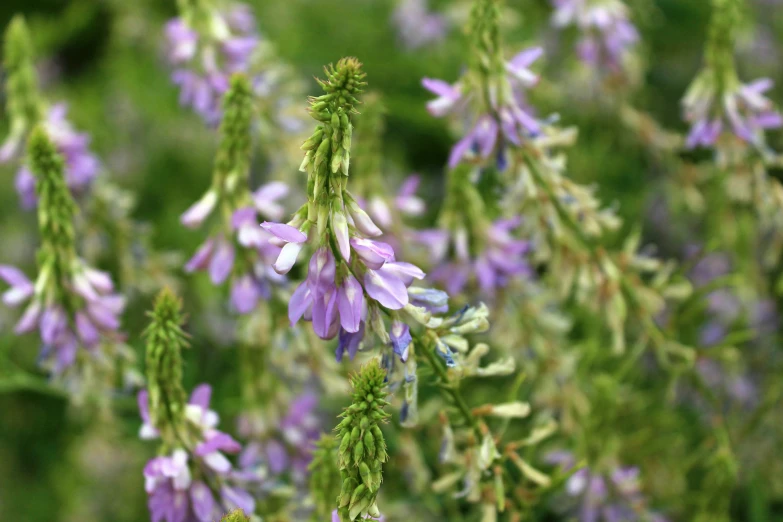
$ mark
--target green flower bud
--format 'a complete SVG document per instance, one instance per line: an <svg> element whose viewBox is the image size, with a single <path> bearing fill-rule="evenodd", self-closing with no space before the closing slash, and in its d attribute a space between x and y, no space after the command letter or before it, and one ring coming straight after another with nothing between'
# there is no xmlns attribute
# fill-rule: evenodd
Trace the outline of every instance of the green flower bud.
<svg viewBox="0 0 783 522"><path fill-rule="evenodd" d="M364 455L364 447L363 442L360 441L355 444L353 454L354 459L354 463L358 466L363 459Z"/></svg>
<svg viewBox="0 0 783 522"><path fill-rule="evenodd" d="M39 260L42 265L48 265L54 277L56 291L60 292L70 272L73 261L77 258L75 248L75 235L73 222L77 207L66 184L64 161L44 129L40 126L32 132L28 144L28 161L36 179L36 192L39 200L38 207L38 217L41 246L39 252Z"/></svg>
<svg viewBox="0 0 783 522"><path fill-rule="evenodd" d="M341 474L337 464L336 439L329 435L322 435L313 452L313 458L309 466L310 476L309 482L310 486L310 491L314 499L316 513L320 519L327 520L334 507L335 500L350 493L353 488L354 481L350 477L341 482Z"/></svg>
<svg viewBox="0 0 783 522"><path fill-rule="evenodd" d="M371 432L367 431L365 434L363 439L367 454L369 458L374 458L376 452L375 443L375 439Z"/></svg>
<svg viewBox="0 0 783 522"><path fill-rule="evenodd" d="M35 68L33 49L30 34L23 16L17 14L11 21L5 33L3 66L6 74L6 100L7 114L10 121L11 138L17 145L21 145L23 140L33 127L40 122L43 116L43 105L38 86L38 80Z"/></svg>
<svg viewBox="0 0 783 522"><path fill-rule="evenodd" d="M386 461L385 443L377 421L385 419L385 415L381 408L385 405L384 371L374 362L362 368L358 374L353 377L351 382L353 389L352 404L345 409L343 420L338 428L339 435L345 444L345 448L341 445L339 465L344 480L343 487L338 503L339 513L343 520L353 520L366 517L369 513L368 509L375 504L375 498L382 480L382 463ZM378 447L384 447L383 459L378 454ZM349 484L357 485L352 491L345 492ZM347 513L343 508L348 505ZM356 416L355 412L363 412Z"/></svg>
<svg viewBox="0 0 783 522"><path fill-rule="evenodd" d="M155 299L153 310L149 314L151 322L143 334L146 340L146 358L148 389L150 405L150 415L153 426L160 430L165 443L173 443L175 440L168 440L184 421L185 408L187 401L186 394L182 386L182 350L188 346L187 335L181 328L184 321L181 310L182 306L181 300L168 288L164 288Z"/></svg>
<svg viewBox="0 0 783 522"><path fill-rule="evenodd" d="M244 513L242 510L237 509L237 510L231 512L224 516L221 520L221 522L249 522L250 520Z"/></svg>

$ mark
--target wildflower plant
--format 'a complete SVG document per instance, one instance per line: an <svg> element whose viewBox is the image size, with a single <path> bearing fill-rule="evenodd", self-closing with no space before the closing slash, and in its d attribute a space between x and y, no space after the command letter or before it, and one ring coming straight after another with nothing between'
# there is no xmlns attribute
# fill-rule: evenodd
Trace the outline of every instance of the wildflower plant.
<svg viewBox="0 0 783 522"><path fill-rule="evenodd" d="M160 454L148 462L144 469L145 489L148 495L148 505L152 519L173 522L185 520L211 521L235 508L251 514L255 509L255 500L248 490L259 478L251 473L239 474L225 455L241 451L241 445L229 435L217 430L218 415L209 409L211 386L203 384L196 387L188 400L182 384L183 361L182 350L187 347L187 335L182 329L183 319L181 302L170 290L164 289L157 297L150 315L151 321L145 333L147 346L146 358L148 389L139 393L139 410L144 423L140 431L141 439L161 439Z"/></svg>
<svg viewBox="0 0 783 522"><path fill-rule="evenodd" d="M206 193L181 216L181 223L188 228L197 228L215 211L221 216L215 231L199 248L185 266L185 271L208 270L212 284L219 285L230 279L232 308L243 315L252 312L259 300L271 296L266 259L277 254L277 248L268 243L268 234L257 227L258 214L275 217L283 212L276 201L287 193L288 187L282 182L272 182L251 193L249 179L252 141L251 128L254 108L249 81L245 76L235 75L224 99L224 114L220 129L221 139L215 161L212 183Z"/></svg>
<svg viewBox="0 0 783 522"><path fill-rule="evenodd" d="M24 18L19 14L9 25L5 33L4 66L7 72L6 88L7 110L11 125L10 134L0 149L0 163L5 163L19 157L32 130L40 124L45 127L51 139L64 159L64 172L67 185L74 195L80 195L87 191L100 170L100 163L97 158L89 149L90 139L89 135L77 132L67 119L68 106L63 103L48 105L39 90L31 37ZM15 183L23 208L30 209L36 205L35 177L28 166L22 163L17 171Z"/></svg>
<svg viewBox="0 0 783 522"><path fill-rule="evenodd" d="M12 310L0 309L1 468L17 478L0 502L0 518L32 520L99 518L157 522L464 520L466 522L576 521L583 522L774 520L780 514L783 463L773 458L783 439L783 357L779 354L783 189L778 181L781 116L775 105L773 77L745 83L744 74L770 68L773 8L739 0L711 0L709 3L553 0L523 6L501 1L267 2L255 5L219 0L178 0L176 18L162 26L164 13L147 2L70 3L55 21L49 10L39 11L29 32L22 18L10 22L2 45L5 118L0 123L9 138L0 147L24 204L36 211L8 219L17 205L2 206L6 253L18 267L0 264L2 299ZM201 196L188 208L172 209L171 185L192 176L180 167L215 157ZM184 273L206 272L210 291L193 291L196 278L171 269L185 259L165 245L183 232L167 217L180 214L180 227L202 232ZM343 57L312 83L321 91L304 107L302 77L317 56L354 46L368 65ZM193 111L160 110L174 99L149 93L161 47L182 104ZM687 52L700 16L709 11L703 64L688 89ZM48 92L66 92L76 119L95 129L99 161L88 137L69 123L67 106L48 102ZM27 480L46 486L51 502L30 505ZM135 344L146 353L146 379L134 370ZM466 23L464 46L446 35L453 23ZM680 133L663 125L679 107L685 124ZM147 321L139 297L157 292ZM196 112L207 123L179 133ZM129 431L151 444L125 444ZM197 313L186 333L184 308ZM47 60L38 60L32 40L46 50ZM113 180L102 174L115 168L125 176ZM20 265L37 250L34 269ZM686 92L680 106L671 92ZM37 220L38 235L24 227Z"/></svg>
<svg viewBox="0 0 783 522"><path fill-rule="evenodd" d="M46 369L59 376L73 366L97 362L101 351L111 346L121 350L120 317L126 303L122 295L115 293L111 276L90 266L78 255L73 222L77 209L66 183L65 162L44 128L38 126L28 138L28 159L30 168L36 177L36 191L39 199L38 216L40 243L38 254L38 275L33 283L22 271L10 266L2 266L2 279L11 286L4 296L4 301L12 307L30 301L15 328L15 333L19 335L38 330L42 345L41 360Z"/></svg>

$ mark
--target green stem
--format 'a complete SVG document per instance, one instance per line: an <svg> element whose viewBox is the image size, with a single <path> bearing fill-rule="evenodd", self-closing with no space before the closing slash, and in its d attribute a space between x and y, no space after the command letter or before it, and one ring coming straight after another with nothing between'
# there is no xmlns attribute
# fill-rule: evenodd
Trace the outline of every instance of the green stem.
<svg viewBox="0 0 783 522"><path fill-rule="evenodd" d="M421 354L424 358L429 366L433 369L443 384L441 388L445 390L454 403L467 424L470 426L477 438L481 439L481 432L479 428L478 422L471 412L466 402L456 385L450 378L446 370L441 362L437 360L429 346L423 341L419 335L412 332L412 336L416 345L422 348L421 350L415 350L415 354Z"/></svg>

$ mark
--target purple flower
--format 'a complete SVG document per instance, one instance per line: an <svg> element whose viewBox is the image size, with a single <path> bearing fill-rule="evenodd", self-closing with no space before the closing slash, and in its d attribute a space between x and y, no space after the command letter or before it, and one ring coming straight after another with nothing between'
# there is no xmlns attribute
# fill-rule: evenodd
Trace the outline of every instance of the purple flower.
<svg viewBox="0 0 783 522"><path fill-rule="evenodd" d="M184 213L182 215L180 220L182 224L188 228L198 228L213 210L218 200L218 196L214 191L210 190L199 200L194 204Z"/></svg>
<svg viewBox="0 0 783 522"><path fill-rule="evenodd" d="M408 357L410 345L412 341L410 330L408 325L396 319L392 324L390 336L392 345L394 351L400 358L401 362L406 362Z"/></svg>
<svg viewBox="0 0 783 522"><path fill-rule="evenodd" d="M382 267L384 263L395 261L395 256L392 247L386 243L357 237L350 239L350 244L356 253L368 268L376 270Z"/></svg>
<svg viewBox="0 0 783 522"><path fill-rule="evenodd" d="M565 483L565 493L576 501L569 506L581 522L617 522L654 520L662 522L666 520L661 515L650 510L640 488L639 469L634 467L619 467L614 469L606 476L595 473L588 468L578 469ZM574 456L567 452L557 451L548 454L545 458L548 462L558 465L567 471L574 466Z"/></svg>
<svg viewBox="0 0 783 522"><path fill-rule="evenodd" d="M119 316L124 309L125 301L119 294L113 294L114 286L109 275L94 269L80 261L67 275L66 292L72 292L72 296L60 296L58 300L50 298L52 290L50 285L33 284L19 269L6 265L0 265L0 278L11 286L3 295L3 300L7 305L16 307L27 301L31 300L13 331L18 335L31 332L38 328L42 343L41 362L50 362L51 369L58 375L74 363L79 345L92 350L102 341L114 338L120 325ZM69 313L60 302L64 297L79 305ZM41 287L36 291L35 286Z"/></svg>
<svg viewBox="0 0 783 522"><path fill-rule="evenodd" d="M260 299L268 299L270 294L268 286L264 281L257 278L252 274L246 274L234 279L231 289L231 304L238 313L243 314L250 313L256 306Z"/></svg>
<svg viewBox="0 0 783 522"><path fill-rule="evenodd" d="M286 183L278 181L274 181L263 185L256 190L253 194L253 203L259 213L273 220L280 220L284 214L285 209L278 201L288 195L289 191L289 187Z"/></svg>
<svg viewBox="0 0 783 522"><path fill-rule="evenodd" d="M428 11L427 0L402 0L398 5L393 14L393 21L402 42L408 49L416 49L432 43L439 42L443 40L448 29L448 25L445 17Z"/></svg>
<svg viewBox="0 0 783 522"><path fill-rule="evenodd" d="M337 290L337 306L340 316L340 322L343 330L349 333L354 333L358 332L363 321L364 309L364 295L362 286L354 276L349 274L343 281Z"/></svg>
<svg viewBox="0 0 783 522"><path fill-rule="evenodd" d="M403 308L408 302L407 286L401 277L390 270L388 265L384 265L378 270L367 269L364 280L364 286L367 293L371 298L377 301L383 306L391 310L397 310Z"/></svg>
<svg viewBox="0 0 783 522"><path fill-rule="evenodd" d="M221 120L221 109L220 104L222 96L228 88L228 79L231 74L238 72L250 72L254 51L258 48L259 40L255 30L255 21L250 10L245 6L237 6L226 12L214 12L210 13L214 18L209 25L211 29L208 34L200 34L195 31L181 18L172 19L166 24L165 31L169 61L175 68L172 74L172 81L180 87L180 104L190 107L203 117L208 124L213 125Z"/></svg>
<svg viewBox="0 0 783 522"><path fill-rule="evenodd" d="M763 145L764 131L783 127L783 116L774 107L773 103L763 95L774 85L771 79L763 78L747 84L740 84L734 89L721 94L717 91L711 71L705 71L694 81L682 101L684 118L692 126L686 141L686 148L709 147L714 145L723 132L729 130L739 139L758 146Z"/></svg>
<svg viewBox="0 0 783 522"><path fill-rule="evenodd" d="M429 112L438 118L449 114L462 113L463 118L471 122L464 137L455 144L449 156L449 167L454 169L465 157L478 156L485 160L493 156L497 150L503 150L508 142L519 146L524 138L539 135L542 126L526 109L522 98L523 90L538 83L538 76L528 68L543 54L542 48L536 47L522 51L506 64L506 76L503 80L509 83L509 94L501 98L493 97L490 101L492 112L474 114L467 111L471 96L463 94L463 87L459 83L453 86L443 81L426 78L422 80L423 86L439 97L427 104Z"/></svg>
<svg viewBox="0 0 783 522"><path fill-rule="evenodd" d="M8 265L0 265L0 278L10 285L10 289L3 294L2 299L6 305L14 307L26 301L32 296L34 288L32 282L27 278L23 272L16 268Z"/></svg>
<svg viewBox="0 0 783 522"><path fill-rule="evenodd" d="M365 332L365 322L360 322L358 330L355 332L348 332L341 328L338 339L338 346L335 353L337 362L340 362L346 352L352 361L359 350L361 348Z"/></svg>
<svg viewBox="0 0 783 522"><path fill-rule="evenodd" d="M153 521L178 522L212 522L229 510L238 507L249 513L253 512L255 505L253 497L236 482L234 467L224 454L241 452L241 445L230 436L215 429L218 421L217 415L208 408L212 389L207 385L199 385L192 393L185 412L185 419L189 424L188 431L195 440L194 447L181 447L174 449L171 454L151 459L144 468L145 488L149 496L148 504ZM138 397L140 413L144 423L140 431L140 436L145 439L156 438L160 433L150 424L148 397L146 391L141 391ZM242 474L244 480L258 481L259 477L253 474ZM212 490L207 484L222 484L219 491ZM199 480L193 480L194 474L191 469L197 469Z"/></svg>
<svg viewBox="0 0 783 522"><path fill-rule="evenodd" d="M573 25L577 27L581 34L577 44L577 54L582 61L595 69L612 73L617 73L621 71L626 56L639 40L639 34L634 25L629 21L627 7L621 2L592 2L588 0L553 0L555 11L552 20L553 25L560 28Z"/></svg>
<svg viewBox="0 0 783 522"><path fill-rule="evenodd" d="M431 260L436 267L432 274L432 279L443 284L449 294L453 295L461 293L473 276L483 294L491 296L498 288L505 288L513 279L529 277L532 271L525 257L530 248L530 242L513 237L512 233L521 223L521 219L497 220L487 230L482 252L471 255L468 248L466 233L461 229L450 235L446 231L432 230L419 233L416 239L430 248ZM448 247L449 241L453 246L454 255L450 258Z"/></svg>
<svg viewBox="0 0 783 522"><path fill-rule="evenodd" d="M63 103L52 105L47 114L47 118L44 124L48 133L65 162L65 176L68 187L75 196L82 194L87 190L100 171L100 163L96 156L89 150L90 138L87 134L76 132L67 118L67 105ZM15 186L21 200L21 206L27 210L36 206L35 181L33 173L26 166L20 166L15 178ZM9 146L0 161L3 162L11 159L14 148Z"/></svg>

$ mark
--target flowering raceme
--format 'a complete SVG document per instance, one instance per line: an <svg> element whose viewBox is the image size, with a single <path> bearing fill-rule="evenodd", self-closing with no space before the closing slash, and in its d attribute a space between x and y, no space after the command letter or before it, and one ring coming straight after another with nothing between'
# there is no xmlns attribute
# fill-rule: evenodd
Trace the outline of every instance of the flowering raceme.
<svg viewBox="0 0 783 522"><path fill-rule="evenodd" d="M243 4L235 4L224 10L216 10L208 0L199 0L191 3L185 3L180 16L169 21L165 28L168 61L175 67L171 80L180 87L180 101L182 105L192 107L207 123L215 125L221 120L221 99L229 88L230 76L235 73L250 73L251 59L260 42L251 8Z"/></svg>
<svg viewBox="0 0 783 522"><path fill-rule="evenodd" d="M302 206L288 223L263 222L261 227L275 236L272 242L283 247L273 267L277 273L286 274L291 270L301 250L307 245L315 249L309 261L307 279L294 291L289 304L289 318L293 325L302 318L312 322L315 333L324 340L340 336L339 354L345 349L354 354L364 335L366 321L380 338L393 343L396 352L402 357L410 341L408 327L400 319L397 312L409 304L408 288L415 279L422 279L425 275L417 266L397 261L391 245L371 239L381 235L381 231L346 188L353 126L350 121L364 84L360 64L354 59L342 59L337 65L326 70L327 79L319 82L327 94L311 99L310 115L320 123L311 137L301 146L307 152L301 168L308 174L308 203ZM389 314L393 321L391 336L386 332L381 316L382 312Z"/></svg>
<svg viewBox="0 0 783 522"><path fill-rule="evenodd" d="M90 140L89 134L76 132L66 117L68 109L66 103L59 103L47 108L38 90L38 82L34 66L34 58L29 34L23 19L18 16L8 27L5 42L5 66L7 70L7 107L11 122L11 133L0 149L0 163L8 162L20 155L29 134L35 125L41 123L64 159L65 179L68 187L75 196L82 194L88 189L100 170L100 163L95 155L89 150ZM36 205L35 179L28 166L21 164L16 175L15 185L23 208L30 209Z"/></svg>
<svg viewBox="0 0 783 522"><path fill-rule="evenodd" d="M86 262L77 256L73 220L76 207L66 185L64 162L44 128L38 128L30 135L28 149L29 165L36 179L36 188L40 202L38 211L41 246L39 252L39 272L34 284L20 270L9 266L0 266L0 275L12 288L4 294L3 301L12 306L31 300L15 329L16 334L26 333L38 328L43 345L42 358L54 373L60 373L75 363L80 345L92 353L104 342L118 339L119 317L125 305L124 297L114 292L114 285L108 274L88 266Z"/></svg>
<svg viewBox="0 0 783 522"><path fill-rule="evenodd" d="M608 73L620 73L629 52L639 40L638 31L629 19L628 10L621 0L552 0L555 11L552 18L553 26L560 28L575 25L580 32L577 50L579 58L589 66Z"/></svg>
<svg viewBox="0 0 783 522"><path fill-rule="evenodd" d="M705 67L694 80L682 100L684 118L691 126L686 142L688 148L715 146L720 136L729 131L738 138L762 150L766 147L764 136L766 130L783 127L783 117L773 104L764 94L774 86L773 81L767 77L743 84L738 78L733 56L736 27L735 21L741 5L735 0L719 0L715 4L705 56Z"/></svg>
<svg viewBox="0 0 783 522"><path fill-rule="evenodd" d="M139 433L142 439L162 439L161 455L150 460L144 468L145 488L148 495L148 505L153 522L210 522L233 509L240 509L251 514L255 508L255 498L247 491L260 481L260 477L252 472L241 472L235 469L224 453L239 453L243 447L230 436L216 429L218 422L218 415L209 408L211 389L207 384L195 387L187 404L182 386L182 367L181 350L187 346L186 335L181 328L182 323L181 302L168 290L163 290L156 299L150 325L146 331L148 390L139 393L138 402L143 424Z"/></svg>
<svg viewBox="0 0 783 522"><path fill-rule="evenodd" d="M262 186L253 193L248 189L251 152L252 91L245 76L237 75L231 79L231 87L225 96L224 105L225 112L220 130L221 140L215 162L212 187L181 216L181 223L188 228L198 228L217 208L223 220L217 231L202 244L185 266L186 273L206 269L213 284L220 285L231 279L231 303L234 310L242 314L251 313L260 299L270 297L269 278L278 278L267 266L281 250L268 242L271 235L258 227L258 215L278 219L284 211L277 201L288 193L288 186L281 182L272 182Z"/></svg>

